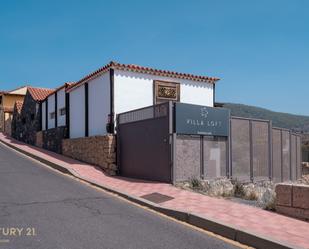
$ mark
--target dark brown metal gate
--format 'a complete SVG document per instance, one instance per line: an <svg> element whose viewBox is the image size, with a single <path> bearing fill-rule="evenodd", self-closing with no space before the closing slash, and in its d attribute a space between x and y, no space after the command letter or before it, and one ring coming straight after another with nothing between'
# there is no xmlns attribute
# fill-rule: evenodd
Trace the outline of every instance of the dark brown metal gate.
<svg viewBox="0 0 309 249"><path fill-rule="evenodd" d="M164 104L153 106L119 114L117 120L117 162L119 166L120 174L123 176L148 180L166 182L171 182L171 150L169 130L171 129L170 124L170 107L169 103L164 103Z"/></svg>

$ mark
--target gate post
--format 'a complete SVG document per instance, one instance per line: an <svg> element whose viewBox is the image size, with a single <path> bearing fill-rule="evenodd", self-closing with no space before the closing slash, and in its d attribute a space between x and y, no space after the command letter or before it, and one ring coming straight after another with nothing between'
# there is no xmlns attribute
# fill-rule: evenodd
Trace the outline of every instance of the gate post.
<svg viewBox="0 0 309 249"><path fill-rule="evenodd" d="M270 119L269 123L268 132L268 136L269 152L269 179L272 180L273 178L273 152L272 154L273 149L272 134L272 122Z"/></svg>
<svg viewBox="0 0 309 249"><path fill-rule="evenodd" d="M289 160L290 158L289 163L289 171L290 177L289 177L292 182L292 144L291 137L292 139L291 130L289 130Z"/></svg>
<svg viewBox="0 0 309 249"><path fill-rule="evenodd" d="M119 115L117 115L116 118L116 125L117 123L116 132L116 160L117 170L118 175L120 175L121 169L121 165L120 161L121 163L120 152L120 128L119 119Z"/></svg>
<svg viewBox="0 0 309 249"><path fill-rule="evenodd" d="M204 173L205 175L204 168L204 137L202 134L200 137L200 178L203 179L204 179Z"/></svg>
<svg viewBox="0 0 309 249"><path fill-rule="evenodd" d="M233 171L232 166L233 168L232 161L232 118L230 118L229 123L229 129L228 146L228 167L227 165L228 169L227 172L228 178L232 178L233 174Z"/></svg>
<svg viewBox="0 0 309 249"><path fill-rule="evenodd" d="M170 161L171 167L171 176L172 184L175 185L176 181L175 169L176 153L176 141L177 137L176 133L174 133L170 135L171 141L172 139L171 144L171 163Z"/></svg>
<svg viewBox="0 0 309 249"><path fill-rule="evenodd" d="M282 129L280 129L280 139L281 145L280 143L281 147L280 149L281 151L281 182L283 182L283 178L284 180L283 175L283 136Z"/></svg>
<svg viewBox="0 0 309 249"><path fill-rule="evenodd" d="M250 143L249 141L250 153L250 179L252 183L254 179L253 174L253 142L252 125L252 120L249 120L249 139Z"/></svg>
<svg viewBox="0 0 309 249"><path fill-rule="evenodd" d="M169 157L170 162L169 163L171 167L171 181L173 185L176 183L175 167L176 155L176 144L177 134L174 132L175 128L175 106L173 102L169 100L168 104L168 108L169 126L169 141L170 147L169 145L170 151L170 159Z"/></svg>

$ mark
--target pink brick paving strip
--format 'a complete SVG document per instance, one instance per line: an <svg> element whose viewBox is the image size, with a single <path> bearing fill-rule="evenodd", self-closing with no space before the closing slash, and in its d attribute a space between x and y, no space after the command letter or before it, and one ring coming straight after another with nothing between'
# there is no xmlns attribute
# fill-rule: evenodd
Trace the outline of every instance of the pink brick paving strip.
<svg viewBox="0 0 309 249"><path fill-rule="evenodd" d="M151 194L155 192L168 196L173 197L173 199L158 204L164 207L197 214L211 219L215 219L226 224L254 232L256 233L275 240L304 248L309 248L309 223L304 221L294 219L278 214L242 204L235 203L224 199L214 198L192 192L179 189L169 184L119 177L111 177L106 175L99 169L94 166L71 159L58 154L25 144L7 137L0 133L0 140L28 153L32 154L71 170L77 173L79 177L98 183L101 183L110 188L138 197Z"/></svg>

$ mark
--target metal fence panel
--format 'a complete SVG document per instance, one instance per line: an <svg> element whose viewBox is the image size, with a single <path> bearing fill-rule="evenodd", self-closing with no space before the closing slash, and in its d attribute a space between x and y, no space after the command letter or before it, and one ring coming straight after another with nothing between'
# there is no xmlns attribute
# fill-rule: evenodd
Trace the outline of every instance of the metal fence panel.
<svg viewBox="0 0 309 249"><path fill-rule="evenodd" d="M173 131L171 125L167 125L172 119L169 110L171 106L169 103L165 103L120 114L117 119L120 131L129 126L136 126L137 128L127 134L129 144L137 138L145 141L145 135L149 130L151 135L155 136L161 134L155 130L158 128L155 122L159 123L164 121L164 127L165 133L153 140L155 144L161 147L167 146L165 157L165 162L160 164L165 164L169 167L163 169L169 180L171 171L169 163L170 157L174 157L173 164L173 180L178 181L187 180L191 178L214 178L228 175L241 181L257 181L272 178L274 182L278 182L291 180L295 180L301 176L301 164L302 156L300 136L282 128L272 128L270 121L264 120L240 118L241 117L231 117L230 122L230 131L229 144L227 138L219 137L196 135L193 136L173 134L176 138L173 142L173 151L172 155L168 154L169 143L167 142ZM143 153L143 161L149 161L149 157L153 163L147 163L152 165L151 170L160 170L156 165L158 161L156 157L151 154ZM125 150L122 150L122 156L128 154L135 156L127 165L131 166L134 170L136 165L131 163L137 158L139 158L139 154L132 152L129 147ZM137 124L147 124L147 131ZM139 151L143 151L145 146L141 141ZM148 150L151 152L153 148L148 144ZM143 172L144 168L136 170L136 172ZM153 173L146 171L144 175ZM158 176L163 174L158 171Z"/></svg>
<svg viewBox="0 0 309 249"><path fill-rule="evenodd" d="M176 181L183 181L192 178L201 178L201 145L199 136L194 136L196 137L181 135L177 135L176 144L176 150L175 152L176 156L175 167L174 172Z"/></svg>
<svg viewBox="0 0 309 249"><path fill-rule="evenodd" d="M253 161L252 159L253 165L253 177L255 181L257 181L269 179L269 163L270 154L269 156L270 151L269 148L270 144L269 137L269 127L270 123L266 121L267 122L261 121L252 121L252 153Z"/></svg>
<svg viewBox="0 0 309 249"><path fill-rule="evenodd" d="M282 167L283 181L287 181L290 180L290 136L289 131L282 130Z"/></svg>
<svg viewBox="0 0 309 249"><path fill-rule="evenodd" d="M232 118L231 121L231 161L232 165L231 170L231 175L241 181L250 181L250 135L249 133L250 129L249 120Z"/></svg>
<svg viewBox="0 0 309 249"><path fill-rule="evenodd" d="M281 160L282 158L281 145L281 130L277 129L272 129L272 152L273 160L272 177L274 182L281 182L282 180L282 173L281 168L282 164Z"/></svg>
<svg viewBox="0 0 309 249"><path fill-rule="evenodd" d="M227 139L223 138L219 138L209 137L205 136L203 140L203 152L204 178L214 178L224 176L228 175L227 174Z"/></svg>
<svg viewBox="0 0 309 249"><path fill-rule="evenodd" d="M168 115L168 103L164 103L162 104L156 105L143 108L123 113L120 114L118 118L118 123L121 124L135 122L144 120L149 119L164 117Z"/></svg>

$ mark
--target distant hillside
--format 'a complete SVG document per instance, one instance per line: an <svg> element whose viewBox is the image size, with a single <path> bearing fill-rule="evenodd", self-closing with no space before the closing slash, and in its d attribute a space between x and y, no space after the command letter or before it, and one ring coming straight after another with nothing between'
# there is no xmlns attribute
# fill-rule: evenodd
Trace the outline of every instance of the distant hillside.
<svg viewBox="0 0 309 249"><path fill-rule="evenodd" d="M266 109L253 106L244 105L242 104L224 103L223 106L224 107L231 110L231 116L237 116L251 118L256 118L261 119L272 120L273 126L278 127L291 129L295 131L302 132L309 132L309 116L296 115L271 111Z"/></svg>

